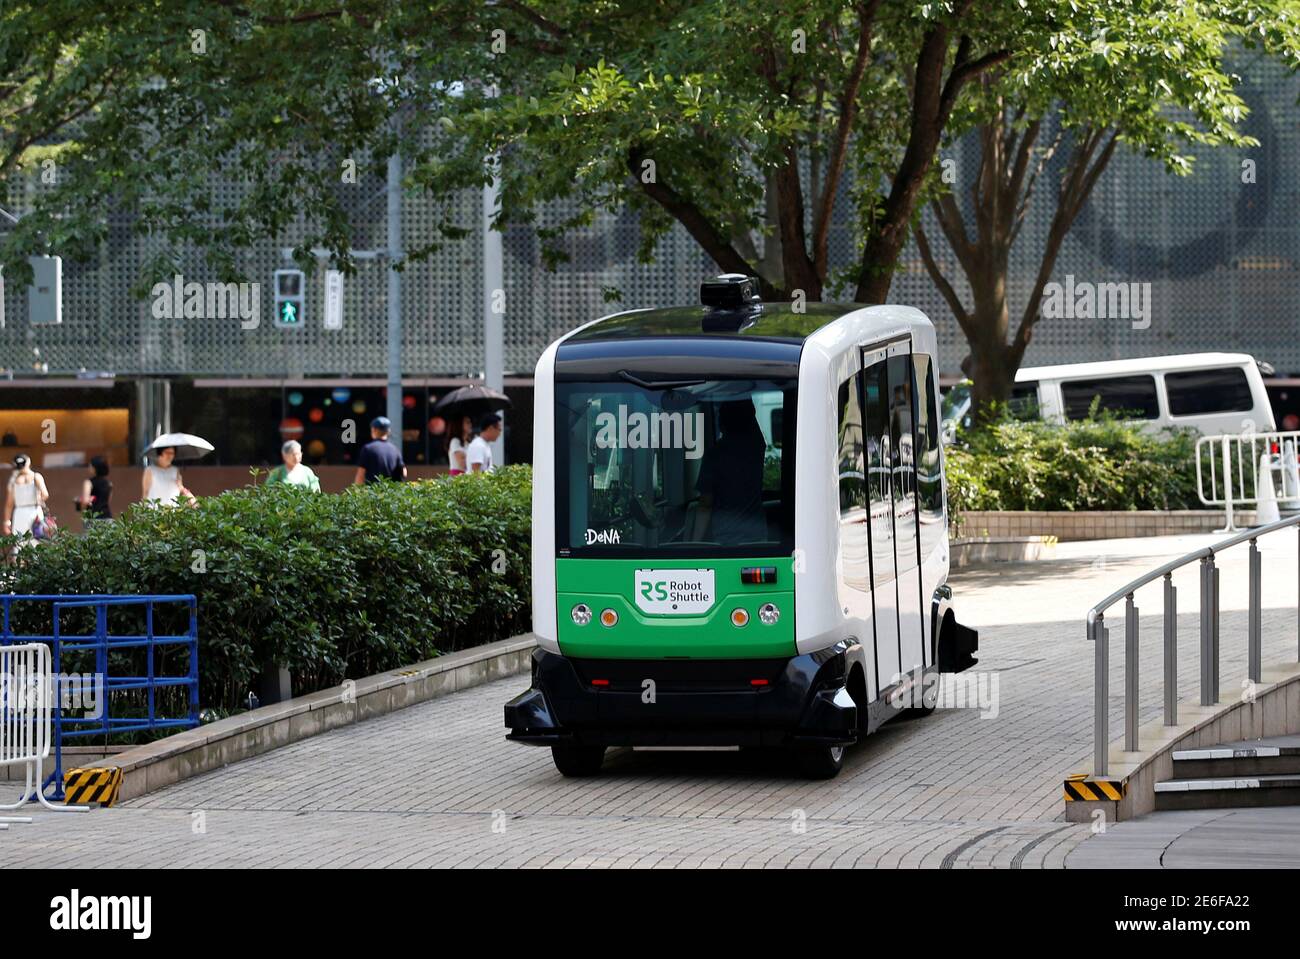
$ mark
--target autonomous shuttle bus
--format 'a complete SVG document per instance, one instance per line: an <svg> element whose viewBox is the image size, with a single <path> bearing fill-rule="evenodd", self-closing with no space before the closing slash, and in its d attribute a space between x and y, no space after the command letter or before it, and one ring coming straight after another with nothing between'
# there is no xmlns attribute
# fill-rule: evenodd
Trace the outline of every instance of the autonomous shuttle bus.
<svg viewBox="0 0 1300 959"><path fill-rule="evenodd" d="M586 325L548 347L536 369L532 572L535 649L531 687L504 707L510 740L551 747L555 765L565 775L593 775L610 746L771 746L791 749L807 776L830 777L840 771L845 748L895 715L933 710L936 675L973 665L977 634L955 622L946 581L949 561L933 326L914 308L759 303L751 278L729 274L701 285L702 306L621 313Z"/></svg>

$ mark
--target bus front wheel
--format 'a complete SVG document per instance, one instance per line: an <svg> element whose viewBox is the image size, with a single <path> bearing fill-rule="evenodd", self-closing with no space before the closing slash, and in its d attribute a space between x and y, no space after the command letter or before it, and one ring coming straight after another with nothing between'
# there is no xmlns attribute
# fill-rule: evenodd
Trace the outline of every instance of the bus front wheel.
<svg viewBox="0 0 1300 959"><path fill-rule="evenodd" d="M830 746L800 747L796 749L796 756L799 768L806 777L812 779L831 779L838 775L843 766L846 746Z"/></svg>
<svg viewBox="0 0 1300 959"><path fill-rule="evenodd" d="M595 775L601 770L606 747L597 745L571 744L562 744L551 746L553 762L557 770L566 777L586 777Z"/></svg>

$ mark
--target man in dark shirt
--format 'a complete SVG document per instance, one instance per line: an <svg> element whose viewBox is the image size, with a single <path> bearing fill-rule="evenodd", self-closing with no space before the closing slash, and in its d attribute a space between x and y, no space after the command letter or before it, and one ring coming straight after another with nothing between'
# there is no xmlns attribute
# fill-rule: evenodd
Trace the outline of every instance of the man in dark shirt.
<svg viewBox="0 0 1300 959"><path fill-rule="evenodd" d="M359 457L354 484L372 483L382 478L400 481L407 477L407 470L400 450L388 440L392 423L387 417L381 416L373 420L371 426L372 441L364 446Z"/></svg>
<svg viewBox="0 0 1300 959"><path fill-rule="evenodd" d="M747 400L723 403L719 408L721 438L705 452L696 487L701 496L695 514L693 539L730 545L768 540L763 507L763 475L766 444L751 401Z"/></svg>

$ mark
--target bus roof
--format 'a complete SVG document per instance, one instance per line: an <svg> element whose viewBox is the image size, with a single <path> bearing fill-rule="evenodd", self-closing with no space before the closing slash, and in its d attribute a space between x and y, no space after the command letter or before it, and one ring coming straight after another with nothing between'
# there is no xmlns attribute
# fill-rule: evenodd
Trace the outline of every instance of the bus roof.
<svg viewBox="0 0 1300 959"><path fill-rule="evenodd" d="M688 338L699 337L773 340L799 344L818 330L843 316L863 308L863 304L809 303L798 313L790 302L762 303L762 309L716 309L700 306L639 310L615 314L589 324L567 338L566 343L657 338Z"/></svg>

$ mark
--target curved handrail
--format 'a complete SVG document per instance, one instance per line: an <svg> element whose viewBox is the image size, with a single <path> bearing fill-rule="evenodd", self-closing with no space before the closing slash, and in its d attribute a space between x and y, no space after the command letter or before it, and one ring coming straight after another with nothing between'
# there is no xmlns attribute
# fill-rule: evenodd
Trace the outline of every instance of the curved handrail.
<svg viewBox="0 0 1300 959"><path fill-rule="evenodd" d="M1241 543L1254 540L1276 530L1300 525L1300 514L1275 522L1243 531L1224 540L1195 550L1146 573L1123 586L1092 607L1087 614L1086 625L1090 631L1096 620L1108 608L1138 589L1194 561L1211 557Z"/></svg>

